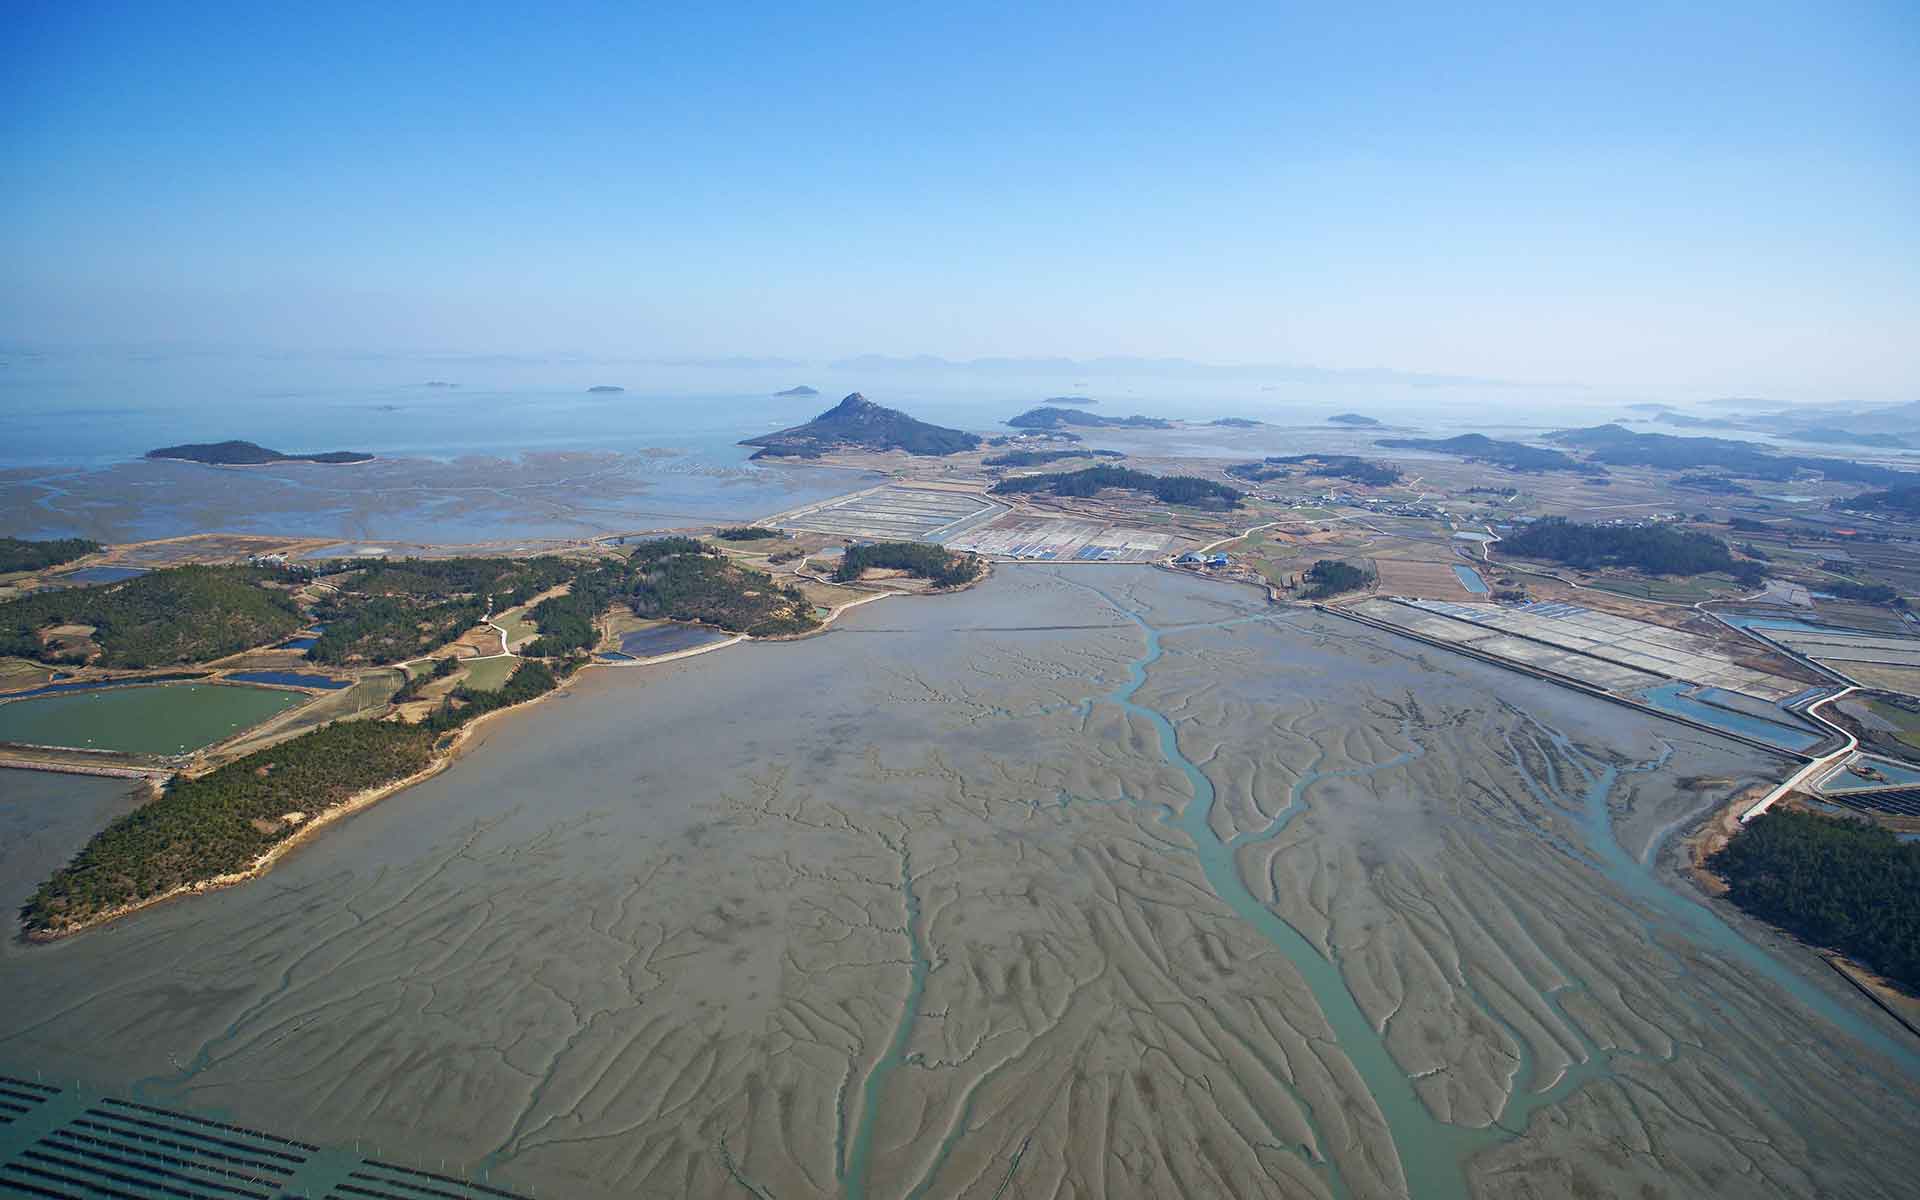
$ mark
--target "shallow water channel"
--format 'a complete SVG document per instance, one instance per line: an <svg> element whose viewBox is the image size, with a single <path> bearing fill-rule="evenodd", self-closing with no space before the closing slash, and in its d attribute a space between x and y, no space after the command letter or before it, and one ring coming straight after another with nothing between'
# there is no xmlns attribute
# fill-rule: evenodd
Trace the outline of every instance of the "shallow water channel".
<svg viewBox="0 0 1920 1200"><path fill-rule="evenodd" d="M826 638L731 648L657 667L592 671L551 701L489 724L454 769L331 828L257 884L158 908L54 947L0 949L0 1071L57 1070L137 1097L333 1144L377 1138L382 1154L487 1171L495 1182L544 1195L1008 1196L1063 1186L1085 1195L1498 1196L1478 1172L1488 1160L1549 1196L1562 1167L1610 1171L1609 1148L1634 1140L1678 1193L1771 1145L1847 1194L1893 1196L1920 1156L1891 1133L1909 1118L1920 1061L1858 1000L1697 901L1660 864L1666 836L1747 772L1774 769L1760 751L1324 616L1267 607L1256 593L1143 568L1011 567L976 591L863 606ZM1498 1104L1436 1117L1434 1079L1478 1060L1410 1066L1407 1030L1450 1009L1475 1010L1444 1042L1487 1043ZM1258 889L1313 874L1314 907ZM1724 1137L1691 1098L1742 1114ZM1689 1115L1679 1136L1655 1118L1668 1102ZM1359 911L1381 961L1340 921ZM1486 891L1480 862L1515 864ZM1781 1173L1779 1194L1812 1194Z"/></svg>

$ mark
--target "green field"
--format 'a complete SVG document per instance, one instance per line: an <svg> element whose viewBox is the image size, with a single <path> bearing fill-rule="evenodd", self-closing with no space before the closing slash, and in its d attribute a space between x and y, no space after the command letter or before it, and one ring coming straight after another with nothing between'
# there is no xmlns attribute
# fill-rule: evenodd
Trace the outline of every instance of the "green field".
<svg viewBox="0 0 1920 1200"><path fill-rule="evenodd" d="M465 685L472 690L489 691L496 690L504 684L519 664L520 659L502 656L468 661Z"/></svg>
<svg viewBox="0 0 1920 1200"><path fill-rule="evenodd" d="M538 627L523 610L495 618L494 623L505 630L509 644L517 645L524 639L536 636L539 632Z"/></svg>

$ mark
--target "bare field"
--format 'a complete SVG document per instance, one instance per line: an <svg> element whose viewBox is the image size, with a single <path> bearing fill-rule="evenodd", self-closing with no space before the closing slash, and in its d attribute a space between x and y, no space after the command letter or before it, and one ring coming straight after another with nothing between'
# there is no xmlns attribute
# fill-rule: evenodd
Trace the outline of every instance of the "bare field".
<svg viewBox="0 0 1920 1200"><path fill-rule="evenodd" d="M1466 588L1455 571L1453 563L1444 561L1418 561L1375 557L1373 561L1379 579L1379 589L1382 593L1419 598L1466 601L1484 598L1484 594L1477 594Z"/></svg>

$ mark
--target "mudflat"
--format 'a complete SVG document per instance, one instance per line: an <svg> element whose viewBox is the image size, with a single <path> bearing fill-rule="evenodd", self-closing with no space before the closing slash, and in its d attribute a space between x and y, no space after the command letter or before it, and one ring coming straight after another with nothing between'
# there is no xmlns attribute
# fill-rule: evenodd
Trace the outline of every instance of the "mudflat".
<svg viewBox="0 0 1920 1200"><path fill-rule="evenodd" d="M994 1196L999 1195L1487 1196L1902 1196L1919 1169L1920 1061L1908 1036L1809 957L1706 905L1673 868L1672 832L1785 765L1763 752L1348 622L1161 570L1010 565L970 592L866 604L818 639L732 647L654 669L596 671L550 701L488 723L456 766L330 830L255 884L154 910L58 945L0 950L0 1069L41 1069L321 1142L384 1141L383 1152L487 1170L492 1181L558 1195Z"/></svg>

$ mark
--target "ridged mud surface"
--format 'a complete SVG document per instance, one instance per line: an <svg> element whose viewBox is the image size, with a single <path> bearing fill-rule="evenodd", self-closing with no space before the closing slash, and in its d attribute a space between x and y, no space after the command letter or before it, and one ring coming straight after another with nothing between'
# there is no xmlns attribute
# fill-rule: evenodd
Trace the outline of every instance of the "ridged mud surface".
<svg viewBox="0 0 1920 1200"><path fill-rule="evenodd" d="M349 821L253 885L147 913L69 942L0 955L0 1067L71 1075L326 1142L374 1141L383 1153L470 1167L543 1195L979 1196L1902 1196L1919 1168L1914 1049L1800 951L1764 949L1694 900L1660 863L1666 832L1783 765L1755 751L1329 617L1267 608L1257 595L1149 570L1019 566L961 596L891 600L849 614L839 633L798 643L743 646L657 670L609 670L495 729L456 768Z"/></svg>

